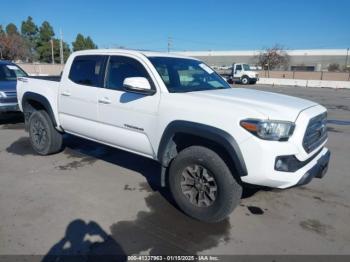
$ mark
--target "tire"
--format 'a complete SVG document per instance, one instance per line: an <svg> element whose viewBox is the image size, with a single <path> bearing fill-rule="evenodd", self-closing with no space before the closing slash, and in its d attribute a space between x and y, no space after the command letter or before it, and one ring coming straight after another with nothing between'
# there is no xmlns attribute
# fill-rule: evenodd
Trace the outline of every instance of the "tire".
<svg viewBox="0 0 350 262"><path fill-rule="evenodd" d="M248 77L247 76L243 76L245 77L242 77L241 82L243 85L248 85L250 81Z"/></svg>
<svg viewBox="0 0 350 262"><path fill-rule="evenodd" d="M51 119L47 113L47 112L43 110L39 110L32 113L29 119L29 132L30 142L35 152L41 155L48 155L53 154L59 152L62 148L63 141L63 137L61 133L56 130Z"/></svg>
<svg viewBox="0 0 350 262"><path fill-rule="evenodd" d="M174 200L180 209L186 214L195 219L206 222L212 223L224 220L234 209L238 205L242 195L242 187L237 183L228 167L218 154L207 148L200 146L191 146L180 152L171 164L169 171L169 187ZM202 178L209 177L209 179L205 179L212 189L208 190L209 185L205 185L204 189L211 192L209 197L208 192L202 193L201 201L197 201L199 194L195 197L188 191L196 192L198 184L187 186L192 183L189 178L192 171L196 172L197 169L197 174L202 172ZM205 202L203 196L207 198Z"/></svg>

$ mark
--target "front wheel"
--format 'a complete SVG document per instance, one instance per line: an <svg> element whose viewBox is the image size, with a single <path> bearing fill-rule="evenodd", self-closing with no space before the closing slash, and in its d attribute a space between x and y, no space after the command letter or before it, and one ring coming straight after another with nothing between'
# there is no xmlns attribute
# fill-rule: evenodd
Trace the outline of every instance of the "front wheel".
<svg viewBox="0 0 350 262"><path fill-rule="evenodd" d="M234 178L226 164L217 153L207 148L200 146L191 146L180 152L171 164L169 172L169 187L175 201L181 210L188 215L198 220L208 222L218 222L224 220L233 210L239 203L242 193L242 188Z"/></svg>
<svg viewBox="0 0 350 262"><path fill-rule="evenodd" d="M62 148L63 140L62 134L57 131L54 126L51 119L47 113L47 112L43 110L39 110L32 113L29 119L29 130L30 140L32 147L38 154L43 155L48 155L59 152Z"/></svg>

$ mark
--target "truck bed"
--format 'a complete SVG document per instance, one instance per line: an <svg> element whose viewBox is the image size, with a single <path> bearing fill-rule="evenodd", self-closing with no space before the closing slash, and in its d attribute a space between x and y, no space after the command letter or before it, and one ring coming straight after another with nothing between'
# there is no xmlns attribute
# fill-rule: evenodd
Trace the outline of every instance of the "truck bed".
<svg viewBox="0 0 350 262"><path fill-rule="evenodd" d="M40 76L38 77L19 77L17 83L17 92L18 104L21 111L23 111L23 106L22 104L23 96L30 95L40 96L44 99L47 100L56 119L58 119L58 97L60 84L59 80L62 78L60 76L56 77L44 77Z"/></svg>

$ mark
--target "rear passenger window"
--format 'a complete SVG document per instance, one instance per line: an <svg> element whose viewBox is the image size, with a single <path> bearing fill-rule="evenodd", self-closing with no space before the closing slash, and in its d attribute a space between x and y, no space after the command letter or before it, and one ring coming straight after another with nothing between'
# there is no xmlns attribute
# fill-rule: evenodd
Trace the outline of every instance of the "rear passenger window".
<svg viewBox="0 0 350 262"><path fill-rule="evenodd" d="M74 60L71 67L69 75L69 79L78 84L90 86L101 87L103 80L103 65L105 58L104 56L77 56Z"/></svg>

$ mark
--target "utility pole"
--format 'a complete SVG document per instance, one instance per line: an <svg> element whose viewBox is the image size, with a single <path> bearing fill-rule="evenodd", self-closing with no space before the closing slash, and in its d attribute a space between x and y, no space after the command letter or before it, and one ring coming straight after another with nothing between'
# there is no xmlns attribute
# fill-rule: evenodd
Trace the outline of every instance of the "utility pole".
<svg viewBox="0 0 350 262"><path fill-rule="evenodd" d="M63 34L61 28L60 31L60 63L62 64L64 63L63 50Z"/></svg>
<svg viewBox="0 0 350 262"><path fill-rule="evenodd" d="M172 37L168 37L168 45L167 43L168 54L170 52L173 42L173 41Z"/></svg>
<svg viewBox="0 0 350 262"><path fill-rule="evenodd" d="M349 48L347 48L347 52L345 65L345 69L347 69L348 63L349 52Z"/></svg>
<svg viewBox="0 0 350 262"><path fill-rule="evenodd" d="M51 52L52 64L56 63L54 61L54 50L53 43L54 45L53 40L54 39L50 39L51 47Z"/></svg>

